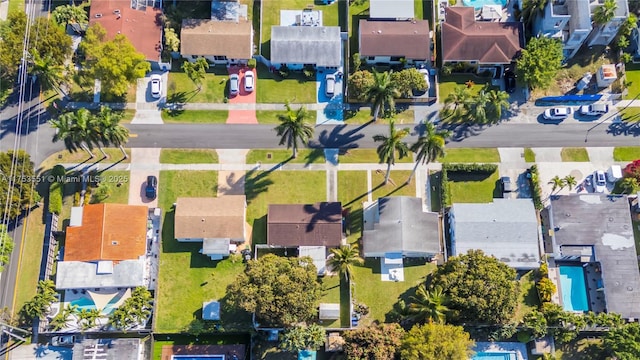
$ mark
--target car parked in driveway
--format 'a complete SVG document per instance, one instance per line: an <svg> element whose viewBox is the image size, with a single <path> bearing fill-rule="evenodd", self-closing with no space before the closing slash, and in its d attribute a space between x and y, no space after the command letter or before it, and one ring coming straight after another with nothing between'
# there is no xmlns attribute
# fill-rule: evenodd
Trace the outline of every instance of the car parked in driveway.
<svg viewBox="0 0 640 360"><path fill-rule="evenodd" d="M162 79L160 75L154 74L150 76L151 82L150 80L151 93L152 97L157 98L161 98Z"/></svg>
<svg viewBox="0 0 640 360"><path fill-rule="evenodd" d="M590 116L600 116L608 112L609 108L607 104L594 104L590 105L585 105L580 107L580 113L581 115Z"/></svg>
<svg viewBox="0 0 640 360"><path fill-rule="evenodd" d="M251 71L246 71L244 75L244 87L245 91L250 92L254 91L255 83L255 77L253 72Z"/></svg>
<svg viewBox="0 0 640 360"><path fill-rule="evenodd" d="M557 108L546 109L543 115L545 119L550 120L563 120L570 116L573 112L573 108L569 107L555 107Z"/></svg>
<svg viewBox="0 0 640 360"><path fill-rule="evenodd" d="M515 91L516 85L516 74L511 71L506 71L504 74L505 87L505 91L508 93L512 93Z"/></svg>
<svg viewBox="0 0 640 360"><path fill-rule="evenodd" d="M606 180L605 176L604 171L600 170L597 170L593 175L593 181L594 191L598 193L602 193L605 191L606 187Z"/></svg>
<svg viewBox="0 0 640 360"><path fill-rule="evenodd" d="M331 74L327 74L325 78L325 93L327 97L333 97L335 93L335 89L336 81L335 75Z"/></svg>
<svg viewBox="0 0 640 360"><path fill-rule="evenodd" d="M73 335L65 335L63 336L54 336L51 340L51 345L56 347L60 346L69 347L73 347L75 342L75 336Z"/></svg>
<svg viewBox="0 0 640 360"><path fill-rule="evenodd" d="M156 176L148 176L147 179L145 189L145 195L148 199L153 200L156 198L157 194L157 186L158 182Z"/></svg>
<svg viewBox="0 0 640 360"><path fill-rule="evenodd" d="M239 78L238 74L233 74L229 76L229 93L230 95L234 95L238 94L239 90Z"/></svg>

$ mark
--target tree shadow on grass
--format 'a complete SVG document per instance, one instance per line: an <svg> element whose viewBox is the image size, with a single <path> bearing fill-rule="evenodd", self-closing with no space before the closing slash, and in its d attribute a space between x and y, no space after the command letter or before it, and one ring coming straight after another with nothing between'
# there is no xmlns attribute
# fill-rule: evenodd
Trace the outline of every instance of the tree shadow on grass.
<svg viewBox="0 0 640 360"><path fill-rule="evenodd" d="M269 186L273 184L272 180L268 178L268 174L280 167L282 163L277 165L273 168L266 171L260 171L256 169L250 170L245 173L245 193L247 201L249 204L261 193L267 191Z"/></svg>
<svg viewBox="0 0 640 360"><path fill-rule="evenodd" d="M567 354L566 360L594 360L605 359L608 354L602 345L600 341L591 340L583 337L575 340L566 344L558 345L557 346L566 356Z"/></svg>
<svg viewBox="0 0 640 360"><path fill-rule="evenodd" d="M262 244L266 244L267 220L267 216L266 214L261 217L254 220L252 226L252 245Z"/></svg>
<svg viewBox="0 0 640 360"><path fill-rule="evenodd" d="M305 165L307 166L316 161L317 159L324 158L324 150L320 148L316 148L311 150L305 158Z"/></svg>

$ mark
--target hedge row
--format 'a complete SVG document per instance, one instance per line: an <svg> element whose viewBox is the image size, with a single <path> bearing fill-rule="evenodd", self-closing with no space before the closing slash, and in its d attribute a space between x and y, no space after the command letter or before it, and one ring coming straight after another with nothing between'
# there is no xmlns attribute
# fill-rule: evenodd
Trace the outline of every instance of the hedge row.
<svg viewBox="0 0 640 360"><path fill-rule="evenodd" d="M491 174L498 170L498 166L494 164L460 163L446 163L442 165L440 195L442 207L448 207L452 205L451 200L451 196L448 177L448 172L483 173Z"/></svg>
<svg viewBox="0 0 640 360"><path fill-rule="evenodd" d="M529 170L530 176L529 178L532 191L532 196L534 207L538 210L542 210L544 206L542 202L542 192L541 188L539 184L539 176L538 172L537 165L532 165Z"/></svg>
<svg viewBox="0 0 640 360"><path fill-rule="evenodd" d="M51 171L51 175L56 179L50 184L49 193L49 198L48 209L50 213L60 214L62 210L63 205L64 187L64 183L57 181L62 179L66 175L66 171L64 167L60 165L56 165Z"/></svg>

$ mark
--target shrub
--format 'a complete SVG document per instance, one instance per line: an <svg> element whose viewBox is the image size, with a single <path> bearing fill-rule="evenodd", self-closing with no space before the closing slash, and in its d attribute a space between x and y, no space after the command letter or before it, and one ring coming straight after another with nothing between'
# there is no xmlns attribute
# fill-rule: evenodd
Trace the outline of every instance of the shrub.
<svg viewBox="0 0 640 360"><path fill-rule="evenodd" d="M308 79L313 79L315 76L315 71L311 68L304 68L303 71L304 76Z"/></svg>
<svg viewBox="0 0 640 360"><path fill-rule="evenodd" d="M496 171L498 167L496 164L487 164L465 163L445 163L442 167L448 171L453 172L464 172L468 173L475 172L488 173L490 174Z"/></svg>
<svg viewBox="0 0 640 360"><path fill-rule="evenodd" d="M49 212L60 215L63 204L63 197L64 185L59 182L55 182L50 185L49 192L49 202L48 206Z"/></svg>
<svg viewBox="0 0 640 360"><path fill-rule="evenodd" d="M250 69L255 69L257 65L257 63L256 59L252 58L248 60L247 65Z"/></svg>
<svg viewBox="0 0 640 360"><path fill-rule="evenodd" d="M539 184L539 177L538 172L537 165L532 165L529 169L529 179L532 191L532 198L534 206L537 210L542 210L544 206L542 202L542 193L541 188Z"/></svg>
<svg viewBox="0 0 640 360"><path fill-rule="evenodd" d="M61 165L57 165L53 167L51 171L51 175L54 176L54 181L58 181L60 177L62 177L66 175L66 169Z"/></svg>
<svg viewBox="0 0 640 360"><path fill-rule="evenodd" d="M536 285L539 295L541 302L550 302L553 294L556 292L556 286L548 277L544 277L540 279Z"/></svg>
<svg viewBox="0 0 640 360"><path fill-rule="evenodd" d="M289 69L286 65L282 65L279 69L278 71L279 75L283 78L287 78L289 75Z"/></svg>

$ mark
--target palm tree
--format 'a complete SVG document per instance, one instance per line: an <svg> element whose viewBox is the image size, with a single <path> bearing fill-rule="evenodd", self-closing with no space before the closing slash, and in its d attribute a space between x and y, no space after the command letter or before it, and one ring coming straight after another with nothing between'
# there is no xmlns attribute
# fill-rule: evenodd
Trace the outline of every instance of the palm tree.
<svg viewBox="0 0 640 360"><path fill-rule="evenodd" d="M572 188L577 185L577 182L575 177L571 175L567 175L562 179L565 186L567 186L570 190L574 189Z"/></svg>
<svg viewBox="0 0 640 360"><path fill-rule="evenodd" d="M94 124L95 124L94 117L88 109L82 108L73 113L71 112L74 125L74 132L79 143L82 148L89 152L92 158L94 157L92 152L94 145L98 144L99 140L99 134L95 131Z"/></svg>
<svg viewBox="0 0 640 360"><path fill-rule="evenodd" d="M448 94L444 101L445 106L449 107L452 103L454 106L453 111L455 112L460 110L461 108L460 106L468 102L471 95L467 87L463 86L456 86L452 92Z"/></svg>
<svg viewBox="0 0 640 360"><path fill-rule="evenodd" d="M115 113L108 107L102 106L95 120L99 123L99 132L100 142L105 146L113 145L119 147L125 159L129 157L128 156L123 146L129 140L129 130L120 124L123 115ZM102 153L107 157L106 153Z"/></svg>
<svg viewBox="0 0 640 360"><path fill-rule="evenodd" d="M343 275L347 282L354 278L353 273L353 265L360 265L364 264L364 259L360 257L359 250L357 245L344 245L336 249L331 249L331 256L326 263L334 270L337 270L340 275Z"/></svg>
<svg viewBox="0 0 640 360"><path fill-rule="evenodd" d="M509 99L509 95L506 91L491 90L487 92L488 104L490 109L490 113L495 117L495 122L498 122L502 117L502 110L508 109L510 105ZM493 120L489 122L494 122Z"/></svg>
<svg viewBox="0 0 640 360"><path fill-rule="evenodd" d="M382 142L377 148L377 152L380 162L381 163L387 163L387 172L386 172L384 184L387 184L389 179L391 166L395 164L396 156L397 154L401 158L405 157L408 154L409 150L407 143L402 141L410 132L408 128L405 128L400 130L396 130L395 125L395 120L390 118L389 125L389 136L381 135L375 135L373 138L375 142Z"/></svg>
<svg viewBox="0 0 640 360"><path fill-rule="evenodd" d="M617 4L616 0L605 0L603 5L597 7L594 11L592 17L594 23L598 25L603 26L609 22L615 17L615 13L617 9Z"/></svg>
<svg viewBox="0 0 640 360"><path fill-rule="evenodd" d="M53 138L53 142L64 141L65 147L69 152L74 152L78 150L79 144L77 140L76 135L74 132L74 126L73 122L72 113L66 113L61 115L57 118L50 121L50 125L56 130L55 134Z"/></svg>
<svg viewBox="0 0 640 360"><path fill-rule="evenodd" d="M544 10L546 5L550 0L523 0L523 6L521 14L522 20L528 28L534 23L536 19L544 14Z"/></svg>
<svg viewBox="0 0 640 360"><path fill-rule="evenodd" d="M553 177L549 182L552 186L552 192L557 190L556 189L562 190L566 185L565 182L566 181L557 175Z"/></svg>
<svg viewBox="0 0 640 360"><path fill-rule="evenodd" d="M395 107L395 99L401 96L400 92L397 88L397 84L392 80L390 72L379 73L374 69L373 71L374 83L370 88L365 91L364 95L366 102L372 103L373 117L373 121L377 121L380 111L382 110L387 106L393 110Z"/></svg>
<svg viewBox="0 0 640 360"><path fill-rule="evenodd" d="M285 105L287 111L286 114L278 114L278 120L282 122L275 128L277 135L281 137L279 145L284 145L286 142L287 149L292 148L293 152L291 157L296 158L297 156L298 144L300 142L305 145L308 143L314 132L314 127L305 121L309 115L305 107L301 106L298 110L293 110L288 100Z"/></svg>
<svg viewBox="0 0 640 360"><path fill-rule="evenodd" d="M483 124L487 122L488 117L487 111L489 100L489 95L483 90L475 97L464 105L467 109L467 113L465 115L466 121L478 124Z"/></svg>
<svg viewBox="0 0 640 360"><path fill-rule="evenodd" d="M61 84L65 81L64 72L64 67L60 65L55 64L51 57L46 57L42 58L37 52L34 52L31 57L31 74L36 76L40 81L43 90L53 89L60 93L61 93Z"/></svg>
<svg viewBox="0 0 640 360"><path fill-rule="evenodd" d="M89 110L82 108L75 112L70 112L62 114L56 119L50 121L51 126L57 130L53 140L55 142L63 140L68 151L75 152L79 147L87 152L91 158L95 157L91 150L96 142L96 135L92 130L92 116Z"/></svg>
<svg viewBox="0 0 640 360"><path fill-rule="evenodd" d="M430 291L426 290L425 284L420 284L417 289L415 295L410 297L411 301L409 308L411 315L411 319L415 321L421 321L425 320L429 322L445 323L446 318L446 314L449 310L446 305L448 300L441 287L437 286Z"/></svg>
<svg viewBox="0 0 640 360"><path fill-rule="evenodd" d="M444 156L445 142L447 137L451 136L451 132L444 130L438 131L433 123L427 122L425 126L425 134L419 137L416 142L411 146L410 150L416 154L415 159L415 165L407 181L409 183L414 175L419 164L427 164L435 160L439 157Z"/></svg>

